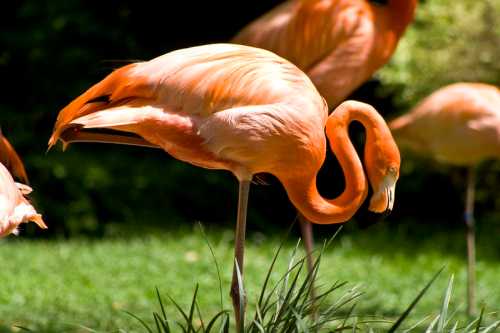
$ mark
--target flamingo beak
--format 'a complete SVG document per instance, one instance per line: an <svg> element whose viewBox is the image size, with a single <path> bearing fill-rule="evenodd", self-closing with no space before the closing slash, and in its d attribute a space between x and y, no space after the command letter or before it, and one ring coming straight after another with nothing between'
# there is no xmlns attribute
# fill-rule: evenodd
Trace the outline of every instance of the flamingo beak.
<svg viewBox="0 0 500 333"><path fill-rule="evenodd" d="M377 190L374 193L371 199L370 198L369 210L373 212L380 213L384 214L385 216L389 215L393 208L395 199L395 190L397 179L394 175L388 173L384 178Z"/></svg>

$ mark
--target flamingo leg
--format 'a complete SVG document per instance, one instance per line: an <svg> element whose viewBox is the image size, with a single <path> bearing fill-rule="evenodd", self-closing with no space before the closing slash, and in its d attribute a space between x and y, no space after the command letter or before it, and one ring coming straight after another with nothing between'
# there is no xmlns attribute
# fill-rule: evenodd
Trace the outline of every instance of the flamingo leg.
<svg viewBox="0 0 500 333"><path fill-rule="evenodd" d="M472 316L476 311L475 288L476 281L475 272L475 228L474 211L475 189L475 170L473 166L468 169L465 212L464 215L466 226L467 254L467 307L467 313Z"/></svg>
<svg viewBox="0 0 500 333"><path fill-rule="evenodd" d="M239 189L238 212L236 229L235 234L235 261L233 269L233 274L230 293L232 299L235 316L236 327L238 333L242 332L244 327L244 323L246 300L243 281L244 255L245 236L246 226L247 208L250 184L250 180L242 180L239 184ZM240 292L241 289L242 295Z"/></svg>
<svg viewBox="0 0 500 333"><path fill-rule="evenodd" d="M299 213L298 216L300 226L302 241L303 239L304 246L306 253L306 258L307 266L309 274L312 274L313 267L314 263L313 259L314 241L312 225L303 215ZM315 298L315 290L313 286L311 293L311 298Z"/></svg>
<svg viewBox="0 0 500 333"><path fill-rule="evenodd" d="M313 232L312 223L307 220L300 212L298 216L301 233L301 235L306 253L306 259L307 267L309 275L312 279L313 268L314 264L313 256L314 246L314 239ZM311 291L309 296L312 304L313 312L312 316L315 320L317 317L317 310L315 302L316 296L316 291L314 282L312 280Z"/></svg>

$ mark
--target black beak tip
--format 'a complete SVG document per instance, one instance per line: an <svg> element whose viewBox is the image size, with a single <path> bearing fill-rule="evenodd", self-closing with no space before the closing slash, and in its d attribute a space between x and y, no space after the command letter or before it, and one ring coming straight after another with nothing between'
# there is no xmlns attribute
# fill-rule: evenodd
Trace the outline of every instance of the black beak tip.
<svg viewBox="0 0 500 333"><path fill-rule="evenodd" d="M380 218L383 219L384 219L391 214L392 210L392 209L387 208L384 212L380 213Z"/></svg>

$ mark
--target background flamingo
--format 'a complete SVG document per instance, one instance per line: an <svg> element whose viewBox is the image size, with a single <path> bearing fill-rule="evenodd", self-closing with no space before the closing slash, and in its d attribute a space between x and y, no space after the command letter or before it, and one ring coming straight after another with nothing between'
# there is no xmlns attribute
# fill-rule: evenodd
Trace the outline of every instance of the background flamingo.
<svg viewBox="0 0 500 333"><path fill-rule="evenodd" d="M358 102L347 102L341 105L333 115L327 118L327 106L307 76L289 62L268 51L244 46L227 44L214 44L175 51L147 62L132 64L118 69L73 101L59 113L49 145L54 145L59 138L66 145L72 142L91 141L117 143L161 148L176 158L204 168L230 170L239 180L238 214L235 241L235 261L231 291L238 330L244 325L244 296L238 292L237 270L243 275L243 266L246 213L250 181L255 173L267 172L276 176L284 186L290 199L300 212L315 223L337 223L346 221L354 214L366 197L368 184L361 163L348 137L347 127L352 120L360 121L367 129L365 164L369 181L374 190L369 209L381 212L392 207L394 199L394 187L399 174L399 152L384 121L372 107ZM324 132L325 125L332 149L340 160L346 179L346 188L340 196L331 200L322 198L316 187L316 176L325 158L326 142Z"/></svg>
<svg viewBox="0 0 500 333"><path fill-rule="evenodd" d="M467 229L468 283L468 313L473 314L476 308L475 295L475 231L473 211L474 205L475 167L483 160L495 158L500 158L500 90L494 86L478 83L457 83L445 87L438 90L426 98L410 112L392 121L390 127L399 145L409 148L419 153L424 154L444 163L468 168L465 212L464 216Z"/></svg>
<svg viewBox="0 0 500 333"><path fill-rule="evenodd" d="M35 222L40 228L45 229L47 228L41 216L24 196L30 193L32 190L29 186L15 182L10 173L11 172L23 181L27 181L27 176L22 162L12 146L0 131L0 237L6 236L12 233L18 234L18 226L22 223Z"/></svg>
<svg viewBox="0 0 500 333"><path fill-rule="evenodd" d="M357 88L372 76L374 72L386 63L395 51L399 39L414 16L417 0L290 0L280 5L242 29L231 42L259 47L272 51L292 62L308 75L327 102L331 110L343 101Z"/></svg>
<svg viewBox="0 0 500 333"><path fill-rule="evenodd" d="M395 50L399 39L414 16L417 0L291 0L280 5L242 29L234 38L232 42L268 49L287 59L306 72L328 104L331 111L358 88L363 83L371 77L375 71L388 62ZM308 268L312 270L312 258L313 242L312 225L299 214L302 237L306 248Z"/></svg>

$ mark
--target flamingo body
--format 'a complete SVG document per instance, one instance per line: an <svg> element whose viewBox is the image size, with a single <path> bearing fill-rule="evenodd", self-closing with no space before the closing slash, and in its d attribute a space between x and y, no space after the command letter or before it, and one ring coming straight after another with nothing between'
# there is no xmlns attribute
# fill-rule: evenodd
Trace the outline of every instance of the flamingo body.
<svg viewBox="0 0 500 333"><path fill-rule="evenodd" d="M500 89L494 86L478 83L457 83L442 88L427 97L410 112L391 122L390 126L398 143L442 162L459 166L473 166L486 159L500 158Z"/></svg>
<svg viewBox="0 0 500 333"><path fill-rule="evenodd" d="M327 119L327 105L307 76L294 65L269 51L240 45L214 44L175 51L149 61L130 65L117 70L78 97L60 112L48 145L53 146L59 139L66 145L72 142L89 141L129 144L161 148L176 158L205 168L230 170L239 180L238 216L235 237L235 261L231 291L238 333L243 330L244 320L245 296L240 294L243 268L246 214L250 182L254 173L267 172L274 174L283 184L292 203L308 218L317 223L339 223L348 220L360 206L367 194L367 177L375 191L370 203L370 210L381 211L392 208L394 188L399 174L399 152L385 123L378 113L366 104L352 101L344 103ZM325 158L326 142L324 131L325 127L332 148L339 158L346 178L346 190L336 199L325 199L317 191L316 176ZM366 175L354 148L350 142L347 129L350 122L355 120L361 121L367 129L367 142L365 152Z"/></svg>
<svg viewBox="0 0 500 333"><path fill-rule="evenodd" d="M387 62L395 50L399 39L407 26L412 21L417 0L388 0L386 4L375 4L366 0L291 0L282 4L247 26L234 38L232 42L268 49L289 60L309 75L321 94L327 101L330 108L334 108L372 75L379 68Z"/></svg>
<svg viewBox="0 0 500 333"><path fill-rule="evenodd" d="M452 165L467 167L468 171L464 218L467 229L466 239L467 243L468 275L467 296L467 313L472 316L476 311L475 288L475 223L474 218L475 166L485 159L500 159L500 89L494 86L480 83L455 83L439 89L426 98L408 113L392 121L390 127L397 141L402 147L406 147L442 162Z"/></svg>
<svg viewBox="0 0 500 333"><path fill-rule="evenodd" d="M316 175L325 158L326 141L324 131L327 120L327 106L308 77L295 66L271 52L247 46L227 44L214 44L175 51L147 62L132 64L117 70L69 104L59 115L49 145L54 145L59 138L64 142L95 141L131 144L162 148L176 158L206 168L230 170L240 180L250 180L253 174L264 172L272 173L284 184L293 203L300 207L317 223L336 223L347 220L359 206L366 195L365 175L357 160L347 172L358 171L355 186L337 202L351 206L348 213L337 210L326 212L332 203L319 197L315 183ZM372 127L383 127L384 140L373 139L377 144L368 150L367 160L372 164L367 175L377 192L384 192L378 203L373 203L374 209L384 211L391 202L384 191L388 164L399 169L399 153L382 118L377 114ZM330 120L333 128L343 128L350 120L348 112L358 107L367 108L365 104L350 102L343 111L336 114L338 121ZM338 136L336 146L349 139L340 129L331 136ZM111 134L93 131L104 128L119 131ZM395 183L398 173L390 171L391 184ZM358 159L353 149L350 158ZM368 121L366 115L361 121Z"/></svg>
<svg viewBox="0 0 500 333"><path fill-rule="evenodd" d="M306 75L289 63L267 51L230 45L216 45L209 48L199 47L172 52L147 62L129 65L113 73L64 109L58 119L52 143L71 121L84 124L85 128L103 127L135 133L145 140L141 144L161 147L176 158L205 168L230 170L240 178L259 172L277 172L292 144L303 148L297 152L307 155L307 159L319 166L323 160L321 153L325 146L325 140L322 131L327 116L326 105ZM106 95L109 101L91 103L87 101Z"/></svg>

